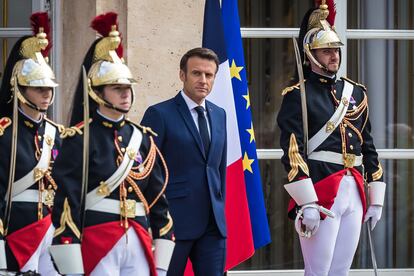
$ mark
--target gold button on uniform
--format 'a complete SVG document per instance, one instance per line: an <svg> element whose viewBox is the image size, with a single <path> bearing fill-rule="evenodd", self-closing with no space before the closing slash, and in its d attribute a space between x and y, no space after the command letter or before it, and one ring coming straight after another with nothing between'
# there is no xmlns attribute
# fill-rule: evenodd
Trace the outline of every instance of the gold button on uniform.
<svg viewBox="0 0 414 276"><path fill-rule="evenodd" d="M350 145L350 149L353 150L354 149L353 145Z"/></svg>
<svg viewBox="0 0 414 276"><path fill-rule="evenodd" d="M128 187L128 192L131 193L133 192L133 188L131 187L132 186Z"/></svg>
<svg viewBox="0 0 414 276"><path fill-rule="evenodd" d="M349 137L353 137L352 133L348 133L348 135Z"/></svg>
<svg viewBox="0 0 414 276"><path fill-rule="evenodd" d="M117 138L119 142L122 142L123 140L122 136L118 136Z"/></svg>
<svg viewBox="0 0 414 276"><path fill-rule="evenodd" d="M122 147L121 150L122 153L125 153L125 148Z"/></svg>

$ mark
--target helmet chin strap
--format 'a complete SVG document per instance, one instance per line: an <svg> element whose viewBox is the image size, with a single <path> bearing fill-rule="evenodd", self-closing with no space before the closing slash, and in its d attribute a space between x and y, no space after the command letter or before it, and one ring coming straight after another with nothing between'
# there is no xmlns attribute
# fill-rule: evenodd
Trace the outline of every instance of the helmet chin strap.
<svg viewBox="0 0 414 276"><path fill-rule="evenodd" d="M314 56L310 54L311 55L307 55L311 62L313 63L319 68L327 75L329 76L333 76L337 74L338 71L334 72L334 71L329 70L327 66L321 64Z"/></svg>
<svg viewBox="0 0 414 276"><path fill-rule="evenodd" d="M120 108L116 106L110 102L99 95L93 90L91 89L89 92L89 96L99 105L107 107L107 108L115 110L121 113L125 114L129 112L131 107L132 107L132 103L131 106L128 110L127 110Z"/></svg>
<svg viewBox="0 0 414 276"><path fill-rule="evenodd" d="M327 66L321 64L312 53L312 50L310 50L309 44L305 44L304 47L305 56L308 58L311 63L313 63L319 68L325 72L325 74L329 74L331 76L336 75L338 71L334 72L332 71L327 68ZM340 55L340 61L341 63L341 53ZM340 67L340 63L339 64Z"/></svg>
<svg viewBox="0 0 414 276"><path fill-rule="evenodd" d="M127 110L120 108L115 105L111 103L107 100L103 98L100 99L102 99L104 103L103 105L108 108L112 109L124 114L128 113L130 110L130 108Z"/></svg>
<svg viewBox="0 0 414 276"><path fill-rule="evenodd" d="M117 111L121 113L125 114L129 112L133 104L134 100L134 92L131 87L132 98L130 108L126 110L118 107L107 100L103 97L97 93L95 91L91 86L90 83L88 89L89 96L98 104Z"/></svg>
<svg viewBox="0 0 414 276"><path fill-rule="evenodd" d="M47 111L47 109L43 109L39 107L35 104L29 100L25 97L23 95L20 91L17 91L17 96L19 100L22 104L24 104L30 108L34 110L39 112L46 113ZM49 106L53 103L54 97L54 96L53 96L49 104ZM54 93L52 94L54 95Z"/></svg>

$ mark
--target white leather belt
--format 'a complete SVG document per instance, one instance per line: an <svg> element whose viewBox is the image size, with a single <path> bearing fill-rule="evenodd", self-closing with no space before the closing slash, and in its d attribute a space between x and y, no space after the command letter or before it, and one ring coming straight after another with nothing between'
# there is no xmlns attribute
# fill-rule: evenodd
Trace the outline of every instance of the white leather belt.
<svg viewBox="0 0 414 276"><path fill-rule="evenodd" d="M344 85L342 98L336 110L329 120L308 142L307 150L308 156L320 146L333 132L342 121L347 111L350 99L352 95L353 90L354 86L350 83L348 81L344 81Z"/></svg>
<svg viewBox="0 0 414 276"><path fill-rule="evenodd" d="M87 209L89 210L102 212L121 215L121 201L113 199L104 198L97 203L93 206ZM143 204L140 202L136 202L131 200L127 200L127 204L133 202L135 202L133 210L128 210L130 215L127 217L145 216L145 212ZM132 213L133 213L135 214L133 216Z"/></svg>
<svg viewBox="0 0 414 276"><path fill-rule="evenodd" d="M362 164L363 156L361 155L357 156L352 154L347 154L348 161L344 158L343 154L329 151L318 151L316 152L312 152L308 157L308 159L313 160L343 165L347 167L361 166ZM353 159L353 161L349 160Z"/></svg>
<svg viewBox="0 0 414 276"><path fill-rule="evenodd" d="M121 163L115 172L105 181L101 181L99 186L87 193L85 207L87 210L92 208L93 206L106 197L120 185L125 179L128 175L133 165L141 144L143 136L141 132L134 126L132 124L133 131L131 138L127 147Z"/></svg>
<svg viewBox="0 0 414 276"><path fill-rule="evenodd" d="M28 189L24 191L13 197L12 198L12 202L29 202L38 203L39 201L39 191L37 190L32 189ZM50 191L46 190L42 192L41 202L47 205L52 205L54 197L54 190Z"/></svg>
<svg viewBox="0 0 414 276"><path fill-rule="evenodd" d="M50 124L51 123L46 122L45 132L43 140L42 149L42 153L39 161L35 168L29 172L24 176L18 180L13 183L12 190L12 197L14 197L27 189L42 178L44 177L45 173L47 173L50 161L51 156L51 152L53 148L54 144L54 139L56 131L56 128Z"/></svg>

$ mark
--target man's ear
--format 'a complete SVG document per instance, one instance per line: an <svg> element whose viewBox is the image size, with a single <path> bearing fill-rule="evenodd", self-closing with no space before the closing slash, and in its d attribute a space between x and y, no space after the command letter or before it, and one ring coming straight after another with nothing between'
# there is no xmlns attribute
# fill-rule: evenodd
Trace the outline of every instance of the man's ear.
<svg viewBox="0 0 414 276"><path fill-rule="evenodd" d="M184 82L186 79L186 73L184 72L185 71L180 69L179 76L181 81Z"/></svg>

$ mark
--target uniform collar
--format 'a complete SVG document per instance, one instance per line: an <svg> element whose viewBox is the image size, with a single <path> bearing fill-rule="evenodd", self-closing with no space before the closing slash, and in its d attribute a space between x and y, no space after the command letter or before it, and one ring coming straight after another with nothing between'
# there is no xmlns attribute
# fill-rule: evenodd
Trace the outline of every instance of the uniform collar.
<svg viewBox="0 0 414 276"><path fill-rule="evenodd" d="M94 121L100 125L110 129L120 130L125 124L125 118L124 114L119 120L114 120L107 117L97 110L94 115L93 117Z"/></svg>
<svg viewBox="0 0 414 276"><path fill-rule="evenodd" d="M19 119L20 123L31 130L36 131L41 127L44 121L44 115L42 114L40 119L39 120L35 120L26 114L19 108Z"/></svg>
<svg viewBox="0 0 414 276"><path fill-rule="evenodd" d="M336 82L336 75L331 78L332 77L322 75L311 71L309 75L309 80L313 82L318 83L322 85L334 85Z"/></svg>

